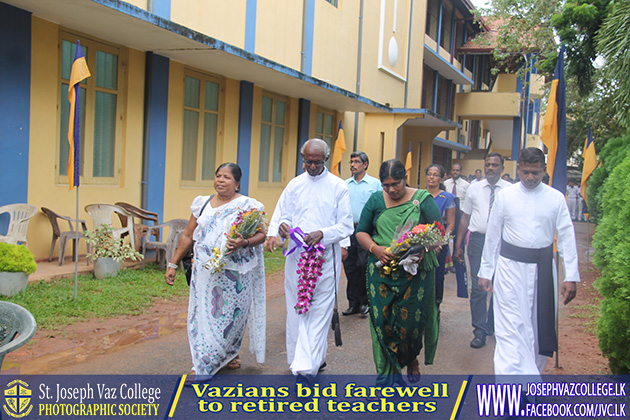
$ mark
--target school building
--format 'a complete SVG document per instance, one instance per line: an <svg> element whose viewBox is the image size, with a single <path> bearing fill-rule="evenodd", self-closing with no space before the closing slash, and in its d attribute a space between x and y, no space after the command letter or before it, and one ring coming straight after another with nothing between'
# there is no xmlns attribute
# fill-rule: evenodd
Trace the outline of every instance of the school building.
<svg viewBox="0 0 630 420"><path fill-rule="evenodd" d="M424 186L424 167L435 161L449 168L453 160L463 163L465 175L482 166L482 156L490 149L514 160L523 146L538 143L540 79L535 73L492 75L492 49L471 41L480 33L492 33L493 28L474 20L470 0L39 0L0 0L0 204L28 203L74 217L76 192L69 190L67 177L69 104L67 98L70 70L79 40L92 76L81 83L81 183L79 197L80 218L90 219L83 209L86 204L124 201L158 213L161 220L190 217L189 206L195 196L211 194L215 168L223 162L237 162L244 172L240 191L263 202L270 214L285 184L302 171L300 147L308 138L320 137L334 147L339 123L343 125L347 150L341 165L342 177L349 177L349 154L354 150L364 150L370 157L369 173L376 176L381 161L413 154L412 186ZM28 245L38 259L49 256L51 228L46 216L40 212L29 222ZM514 174L514 161L507 161L506 168ZM7 221L0 218L0 234Z"/></svg>

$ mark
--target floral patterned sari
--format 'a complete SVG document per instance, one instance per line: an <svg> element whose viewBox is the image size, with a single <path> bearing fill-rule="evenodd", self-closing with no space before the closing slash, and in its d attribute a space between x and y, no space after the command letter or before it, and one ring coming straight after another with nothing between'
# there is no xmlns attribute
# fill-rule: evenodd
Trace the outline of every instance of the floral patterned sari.
<svg viewBox="0 0 630 420"><path fill-rule="evenodd" d="M263 209L263 204L244 195L214 209L209 204L199 217L199 203L203 204L208 197L196 197L191 208L198 224L193 234L195 242L195 253L190 290L188 317L188 333L194 369L197 375L213 375L236 356L239 352L246 324L249 318L250 351L256 354L257 362L263 363L265 354L266 302L263 250L262 245L248 248L242 248L225 258L226 265L221 272L213 274L203 266L212 256L213 248L223 249L227 241L226 235L241 210Z"/></svg>

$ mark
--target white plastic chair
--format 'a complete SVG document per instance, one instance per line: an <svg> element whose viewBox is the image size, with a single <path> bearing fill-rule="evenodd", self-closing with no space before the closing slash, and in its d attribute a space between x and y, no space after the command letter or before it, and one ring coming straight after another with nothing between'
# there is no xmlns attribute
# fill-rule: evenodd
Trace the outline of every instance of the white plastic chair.
<svg viewBox="0 0 630 420"><path fill-rule="evenodd" d="M25 244L27 243L27 230L30 219L37 213L37 209L35 206L28 204L11 204L0 207L0 214L7 213L10 215L10 219L7 234L5 235L0 235L0 242L12 244L16 244L21 242Z"/></svg>
<svg viewBox="0 0 630 420"><path fill-rule="evenodd" d="M127 217L129 221L126 227L117 228L113 228L113 233L114 237L120 237L125 234L129 235L131 247L136 250L135 244L134 223L132 215L120 206L108 204L91 204L86 206L85 207L85 211L92 217L94 226L92 227L95 229L99 226L104 225L108 225L112 226L112 217L114 213L122 214Z"/></svg>

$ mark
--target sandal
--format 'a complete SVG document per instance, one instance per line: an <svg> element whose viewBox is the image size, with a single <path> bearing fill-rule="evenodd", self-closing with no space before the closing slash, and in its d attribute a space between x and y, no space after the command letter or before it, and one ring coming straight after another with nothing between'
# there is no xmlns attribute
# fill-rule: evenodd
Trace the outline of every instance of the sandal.
<svg viewBox="0 0 630 420"><path fill-rule="evenodd" d="M410 383L416 383L420 381L421 375L419 364L417 358L410 362L407 366L407 378Z"/></svg>
<svg viewBox="0 0 630 420"><path fill-rule="evenodd" d="M237 369L241 368L241 362L240 355L238 355L235 357L226 365L228 369L234 370Z"/></svg>

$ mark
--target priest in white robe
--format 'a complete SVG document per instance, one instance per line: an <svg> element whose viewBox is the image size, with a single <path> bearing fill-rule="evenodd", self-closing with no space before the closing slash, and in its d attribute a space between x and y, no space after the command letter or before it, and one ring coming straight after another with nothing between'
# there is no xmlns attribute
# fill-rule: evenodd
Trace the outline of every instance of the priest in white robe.
<svg viewBox="0 0 630 420"><path fill-rule="evenodd" d="M557 248L564 263L565 275L562 291L565 306L576 296L576 284L579 280L577 252L574 229L565 199L562 193L541 182L546 171L544 156L541 150L536 148L528 148L521 151L518 164L518 172L521 182L500 191L490 215L479 275L479 286L486 291L494 290L494 309L496 344L494 356L495 375L540 375L547 361L557 349L557 337L555 331L555 320L557 301L557 274L552 260L554 235L558 235ZM494 273L494 286L491 281Z"/></svg>
<svg viewBox="0 0 630 420"><path fill-rule="evenodd" d="M319 243L325 247L322 274L316 284L311 308L304 314L298 314L294 308L297 302L298 273L296 273L301 252L300 248L286 257L285 265L285 288L287 313L286 332L287 360L294 375L316 375L326 360L327 342L335 301L335 296L342 267L342 250L339 242L344 241L344 246L349 245L349 237L354 231L353 219L348 190L345 182L340 178L330 173L324 165L329 156L330 150L324 140L312 139L306 142L301 150L305 172L291 180L282 193L277 204L269 226L267 248L271 251L278 245L277 234L287 240L291 229L299 227L307 236L303 239L307 245L312 246ZM294 240L290 240L290 249L295 246Z"/></svg>

